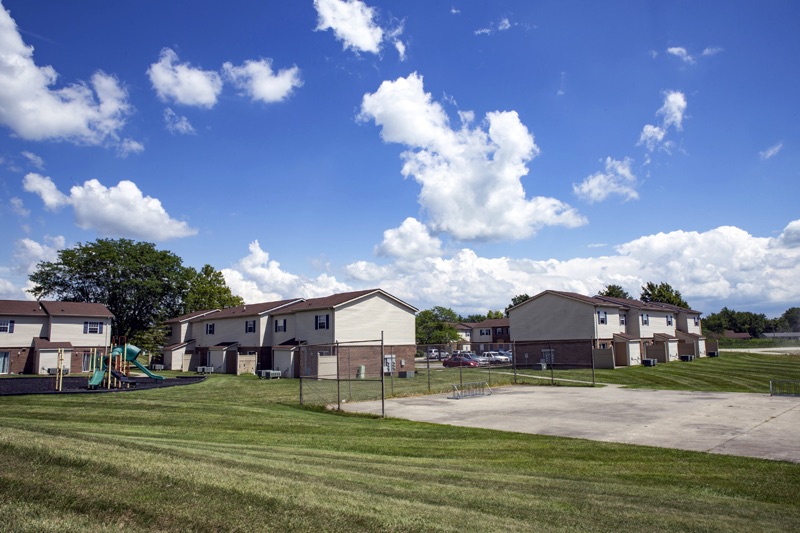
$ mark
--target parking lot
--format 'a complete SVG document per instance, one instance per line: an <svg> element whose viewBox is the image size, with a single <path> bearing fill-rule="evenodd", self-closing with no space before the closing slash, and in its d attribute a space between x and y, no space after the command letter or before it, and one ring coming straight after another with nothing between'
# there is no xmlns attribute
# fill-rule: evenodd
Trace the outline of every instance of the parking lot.
<svg viewBox="0 0 800 533"><path fill-rule="evenodd" d="M385 401L386 416L416 421L508 431L680 449L685 450L800 462L800 397L771 397L765 394L719 393L632 389L613 386L590 388L515 386L494 388L491 395L456 400L445 394L394 399ZM344 404L345 411L381 414L381 401Z"/></svg>

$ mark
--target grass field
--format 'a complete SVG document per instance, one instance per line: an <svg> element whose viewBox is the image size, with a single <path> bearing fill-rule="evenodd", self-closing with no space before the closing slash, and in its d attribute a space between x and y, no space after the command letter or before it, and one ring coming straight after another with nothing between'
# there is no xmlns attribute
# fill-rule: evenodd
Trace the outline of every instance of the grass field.
<svg viewBox="0 0 800 533"><path fill-rule="evenodd" d="M266 381L247 376L218 375L198 385L120 394L0 397L0 529L4 531L414 531L796 531L800 520L800 464L735 457L342 415L298 406L298 383L293 380ZM706 386L754 386L728 377ZM427 376L402 383L403 387L427 389ZM704 360L675 366L674 373L690 367L703 370ZM724 356L709 362L733 364L737 356ZM644 378L623 371L635 385L643 386ZM673 376L666 382L692 384ZM735 366L719 373L739 372Z"/></svg>

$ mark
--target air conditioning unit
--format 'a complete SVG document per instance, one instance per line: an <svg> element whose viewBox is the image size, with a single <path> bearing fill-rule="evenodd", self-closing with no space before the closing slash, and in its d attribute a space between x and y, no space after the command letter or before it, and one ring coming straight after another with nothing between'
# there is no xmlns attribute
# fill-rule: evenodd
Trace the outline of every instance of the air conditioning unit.
<svg viewBox="0 0 800 533"><path fill-rule="evenodd" d="M644 358L646 359L642 359L642 362L643 366L656 366L658 360L650 358Z"/></svg>

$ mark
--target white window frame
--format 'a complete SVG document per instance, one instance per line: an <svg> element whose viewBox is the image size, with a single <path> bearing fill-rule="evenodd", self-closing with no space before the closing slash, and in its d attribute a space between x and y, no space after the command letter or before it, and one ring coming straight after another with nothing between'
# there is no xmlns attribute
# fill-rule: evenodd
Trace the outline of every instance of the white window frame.
<svg viewBox="0 0 800 533"><path fill-rule="evenodd" d="M482 336L491 336L491 330L490 328L488 329L480 329L479 331L479 335Z"/></svg>
<svg viewBox="0 0 800 533"><path fill-rule="evenodd" d="M254 333L256 330L256 320L246 320L245 323L245 333Z"/></svg>
<svg viewBox="0 0 800 533"><path fill-rule="evenodd" d="M620 326L621 325L626 325L626 315L623 313L619 315Z"/></svg>
<svg viewBox="0 0 800 533"><path fill-rule="evenodd" d="M599 311L597 312L598 318L598 324L599 324L603 325L608 323L607 315L607 311Z"/></svg>
<svg viewBox="0 0 800 533"><path fill-rule="evenodd" d="M14 333L14 326L15 322L14 320L2 319L0 322L0 333L10 333L8 334Z"/></svg>
<svg viewBox="0 0 800 533"><path fill-rule="evenodd" d="M10 351L0 351L0 374L9 374L10 370Z"/></svg>
<svg viewBox="0 0 800 533"><path fill-rule="evenodd" d="M287 321L284 317L284 319L275 319L274 322L274 330L276 333L279 332L286 332Z"/></svg>
<svg viewBox="0 0 800 533"><path fill-rule="evenodd" d="M103 334L103 322L93 321L85 321L84 324L84 334Z"/></svg>
<svg viewBox="0 0 800 533"><path fill-rule="evenodd" d="M205 328L205 334L208 335L214 335L215 333L215 324L213 323L206 323Z"/></svg>
<svg viewBox="0 0 800 533"><path fill-rule="evenodd" d="M667 315L666 318L666 322L667 326L672 326L673 324L673 316L671 315Z"/></svg>
<svg viewBox="0 0 800 533"><path fill-rule="evenodd" d="M695 316L694 319L694 324L695 326L699 326L699 322L700 320L698 316Z"/></svg>
<svg viewBox="0 0 800 533"><path fill-rule="evenodd" d="M330 323L329 314L325 314L323 315L315 315L315 330L326 330L330 329Z"/></svg>
<svg viewBox="0 0 800 533"><path fill-rule="evenodd" d="M649 325L649 314L646 314L642 313L641 315L642 325Z"/></svg>

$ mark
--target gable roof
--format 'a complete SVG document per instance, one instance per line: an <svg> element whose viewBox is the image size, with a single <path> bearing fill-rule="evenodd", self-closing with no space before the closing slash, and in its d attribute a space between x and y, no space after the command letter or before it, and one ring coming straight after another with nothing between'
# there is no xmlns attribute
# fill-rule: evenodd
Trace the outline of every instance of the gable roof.
<svg viewBox="0 0 800 533"><path fill-rule="evenodd" d="M301 299L291 299L272 302L267 302L252 304L246 304L221 310L219 310L211 316L205 315L196 317L190 321L198 321L210 319L222 319L244 317L258 316L272 312L297 302L301 301Z"/></svg>
<svg viewBox="0 0 800 533"><path fill-rule="evenodd" d="M46 313L38 301L10 300L0 300L0 315L33 316L46 316Z"/></svg>
<svg viewBox="0 0 800 533"><path fill-rule="evenodd" d="M479 328L486 328L505 327L509 327L510 322L508 318L502 318L498 319L487 319L482 321L478 323L472 324L472 329Z"/></svg>
<svg viewBox="0 0 800 533"><path fill-rule="evenodd" d="M373 294L381 294L415 312L416 308L396 298L380 289L370 289L368 290L356 291L341 293L319 298L314 298L301 301L280 310L280 312L292 313L294 312L327 309L334 309L343 305Z"/></svg>
<svg viewBox="0 0 800 533"><path fill-rule="evenodd" d="M49 315L54 316L91 317L112 318L114 316L103 303L72 302L58 301L40 301L41 305Z"/></svg>
<svg viewBox="0 0 800 533"><path fill-rule="evenodd" d="M173 323L177 323L190 321L195 318L208 315L214 313L219 312L219 309L211 309L209 310L205 310L197 311L189 313L176 317L166 320L164 324Z"/></svg>
<svg viewBox="0 0 800 533"><path fill-rule="evenodd" d="M655 303L625 298L620 298L604 296L596 296L597 299L619 305L619 306L631 309L636 309L648 311L673 311Z"/></svg>

